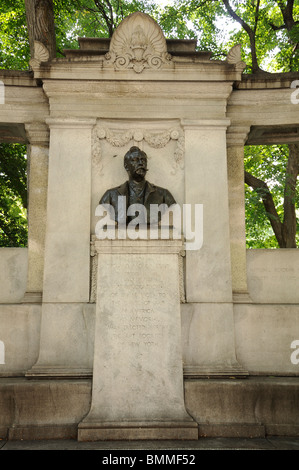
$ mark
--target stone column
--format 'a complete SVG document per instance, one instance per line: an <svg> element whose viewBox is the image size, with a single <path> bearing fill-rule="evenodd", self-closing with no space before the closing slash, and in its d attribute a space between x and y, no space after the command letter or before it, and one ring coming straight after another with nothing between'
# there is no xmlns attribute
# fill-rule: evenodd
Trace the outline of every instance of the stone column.
<svg viewBox="0 0 299 470"><path fill-rule="evenodd" d="M90 250L90 219L91 189L91 130L96 121L94 120L48 119L48 123L50 127L50 143L47 234L45 257L44 285L43 302L89 302Z"/></svg>
<svg viewBox="0 0 299 470"><path fill-rule="evenodd" d="M96 120L49 119L50 140L47 217L42 314L39 358L37 362L26 375L33 377L62 377L66 376L79 377L91 375L92 358L91 351L93 339L89 336L92 330L88 323L92 321L92 312L87 308L90 294L90 227L91 205L91 133Z"/></svg>
<svg viewBox="0 0 299 470"><path fill-rule="evenodd" d="M230 120L201 121L183 121L185 132L185 203L193 205L198 204L203 204L203 244L199 251L186 251L186 302L232 302L232 296L230 254L229 221L226 147L226 130Z"/></svg>
<svg viewBox="0 0 299 470"><path fill-rule="evenodd" d="M182 124L185 130L185 203L191 204L191 208L196 204L203 204L203 245L198 251L186 251L186 304L182 306L182 314L185 361L184 371L186 377L241 375L247 374L237 361L235 351L230 245L227 165L226 138L226 130L231 121L225 119L221 120L212 120L184 121Z"/></svg>
<svg viewBox="0 0 299 470"><path fill-rule="evenodd" d="M26 292L24 296L23 302L42 302L43 281L44 259L46 224L47 200L48 170L49 146L49 130L46 124L37 122L25 125L29 142L28 153L29 168L28 177L28 271Z"/></svg>
<svg viewBox="0 0 299 470"><path fill-rule="evenodd" d="M232 281L233 298L234 302L246 302L250 301L247 284L246 244L245 215L244 166L244 145L249 131L249 127L245 127L239 128L231 127L228 132L227 137L227 159L229 198L229 216L230 238L231 259Z"/></svg>

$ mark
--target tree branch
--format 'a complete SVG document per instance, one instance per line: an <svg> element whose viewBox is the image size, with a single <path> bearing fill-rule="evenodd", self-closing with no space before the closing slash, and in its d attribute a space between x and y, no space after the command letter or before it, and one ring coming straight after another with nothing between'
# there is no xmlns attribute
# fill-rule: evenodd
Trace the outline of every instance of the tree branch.
<svg viewBox="0 0 299 470"><path fill-rule="evenodd" d="M280 247L283 247L284 244L282 230L282 224L278 214L271 194L267 184L263 181L255 177L249 173L245 171L245 183L253 188L259 194L262 199L263 204L266 211L269 216L269 220L277 240Z"/></svg>
<svg viewBox="0 0 299 470"><path fill-rule="evenodd" d="M258 64L256 49L256 38L255 38L258 20L258 15L260 3L260 0L258 0L255 11L255 24L253 29L234 11L231 6L228 0L222 0L227 10L231 17L237 21L243 28L247 33L249 37L252 60L252 72L264 72L260 68Z"/></svg>
<svg viewBox="0 0 299 470"><path fill-rule="evenodd" d="M294 0L288 0L286 6L282 1L278 1L278 4L282 14L284 22L285 27L289 32L297 22L295 22L293 15Z"/></svg>
<svg viewBox="0 0 299 470"><path fill-rule="evenodd" d="M252 30L250 26L233 10L229 2L229 0L223 0L223 2L227 10L231 17L241 24L241 25L248 34L252 34L253 31Z"/></svg>
<svg viewBox="0 0 299 470"><path fill-rule="evenodd" d="M255 22L254 28L253 30L255 36L257 28L257 27L259 19L259 14L260 0L258 0L257 3L255 11Z"/></svg>

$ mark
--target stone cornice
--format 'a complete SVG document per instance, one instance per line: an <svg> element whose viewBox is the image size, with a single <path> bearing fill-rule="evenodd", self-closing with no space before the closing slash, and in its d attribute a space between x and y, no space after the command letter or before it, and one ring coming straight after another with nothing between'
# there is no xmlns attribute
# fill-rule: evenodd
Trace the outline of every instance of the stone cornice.
<svg viewBox="0 0 299 470"><path fill-rule="evenodd" d="M55 128L62 129L68 129L77 128L81 129L86 128L92 128L96 123L96 119L80 119L54 118L50 118L46 120L46 122L51 129Z"/></svg>
<svg viewBox="0 0 299 470"><path fill-rule="evenodd" d="M191 120L185 119L181 121L182 127L186 130L190 130L205 129L203 128L210 129L227 129L230 124L230 120L228 119L207 119Z"/></svg>

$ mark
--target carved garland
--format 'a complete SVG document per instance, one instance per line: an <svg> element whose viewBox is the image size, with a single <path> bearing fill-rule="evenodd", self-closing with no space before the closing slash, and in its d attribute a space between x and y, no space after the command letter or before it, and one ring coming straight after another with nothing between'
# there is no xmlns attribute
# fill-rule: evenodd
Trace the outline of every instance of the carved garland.
<svg viewBox="0 0 299 470"><path fill-rule="evenodd" d="M102 170L101 158L102 156L101 141L105 139L114 147L122 147L126 145L131 141L140 142L143 140L152 148L163 148L172 140L178 141L174 154L174 161L172 174L176 173L178 169L184 169L184 134L180 128L171 128L161 132L156 131L151 132L138 129L130 129L123 132L116 132L104 127L98 127L96 126L93 131L92 154L93 158L93 162L100 171Z"/></svg>

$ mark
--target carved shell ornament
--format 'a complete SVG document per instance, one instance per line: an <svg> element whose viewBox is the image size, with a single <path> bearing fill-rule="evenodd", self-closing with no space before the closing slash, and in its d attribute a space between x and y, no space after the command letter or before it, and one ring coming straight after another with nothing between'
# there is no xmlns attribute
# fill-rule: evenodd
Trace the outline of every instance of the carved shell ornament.
<svg viewBox="0 0 299 470"><path fill-rule="evenodd" d="M32 58L29 62L30 66L34 69L39 67L41 63L46 62L49 60L49 52L45 45L38 41L34 41L34 58Z"/></svg>
<svg viewBox="0 0 299 470"><path fill-rule="evenodd" d="M141 73L145 69L158 69L165 65L170 65L172 57L167 51L166 40L160 27L149 15L139 12L130 15L122 21L114 33L111 40L109 52L106 55L107 65L113 65L115 70L132 69L137 73Z"/></svg>

